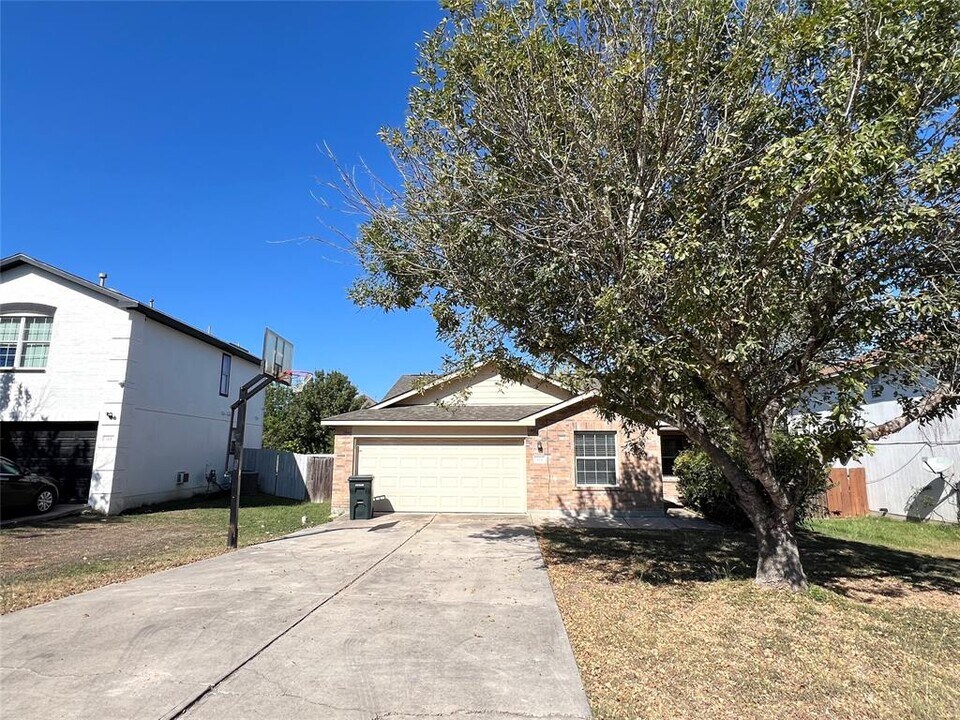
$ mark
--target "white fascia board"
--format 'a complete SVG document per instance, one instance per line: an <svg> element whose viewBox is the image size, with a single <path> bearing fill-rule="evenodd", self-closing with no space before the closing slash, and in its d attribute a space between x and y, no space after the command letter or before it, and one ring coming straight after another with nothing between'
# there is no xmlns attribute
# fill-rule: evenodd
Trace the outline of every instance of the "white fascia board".
<svg viewBox="0 0 960 720"><path fill-rule="evenodd" d="M507 439L522 440L527 437L526 429L517 427L517 431L509 433L505 432L496 433L488 432L456 433L443 433L415 434L384 431L386 432L352 432L352 437L356 439L379 439L383 438L394 439L420 440L425 439Z"/></svg>
<svg viewBox="0 0 960 720"><path fill-rule="evenodd" d="M581 394L567 400L534 413L519 420L520 424L535 425L537 419L538 419L597 396L599 394L595 391L589 391L589 392Z"/></svg>
<svg viewBox="0 0 960 720"><path fill-rule="evenodd" d="M656 428L658 431L679 432L683 432L679 428L665 423L658 423Z"/></svg>

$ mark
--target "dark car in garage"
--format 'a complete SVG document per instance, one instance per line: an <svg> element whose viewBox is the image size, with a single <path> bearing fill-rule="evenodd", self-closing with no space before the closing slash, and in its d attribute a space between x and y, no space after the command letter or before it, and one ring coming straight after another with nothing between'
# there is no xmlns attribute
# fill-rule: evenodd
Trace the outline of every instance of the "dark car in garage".
<svg viewBox="0 0 960 720"><path fill-rule="evenodd" d="M27 472L15 462L5 457L0 457L0 510L6 515L10 509L28 513L44 513L50 510L57 502L60 494L57 485L50 479Z"/></svg>

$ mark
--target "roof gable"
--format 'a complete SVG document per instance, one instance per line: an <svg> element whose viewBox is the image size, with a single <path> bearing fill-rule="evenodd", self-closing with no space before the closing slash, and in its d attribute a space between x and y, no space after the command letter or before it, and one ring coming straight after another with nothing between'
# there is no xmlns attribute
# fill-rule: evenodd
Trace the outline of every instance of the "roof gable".
<svg viewBox="0 0 960 720"><path fill-rule="evenodd" d="M455 404L468 406L475 405L549 406L573 398L574 394L541 375L529 375L525 381L519 383L506 380L500 376L493 363L484 363L468 373L459 372L437 377L423 387L423 380L432 376L424 375L403 375L394 385L383 400L374 407L379 408L397 405ZM410 389L400 393L394 392L408 385Z"/></svg>

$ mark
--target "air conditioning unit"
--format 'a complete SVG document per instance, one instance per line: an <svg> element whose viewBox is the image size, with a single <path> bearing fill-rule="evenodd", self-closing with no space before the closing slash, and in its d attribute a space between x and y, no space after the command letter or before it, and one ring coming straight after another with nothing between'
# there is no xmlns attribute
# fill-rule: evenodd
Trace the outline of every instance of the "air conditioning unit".
<svg viewBox="0 0 960 720"><path fill-rule="evenodd" d="M177 485L187 484L189 481L189 473L181 471L177 473Z"/></svg>

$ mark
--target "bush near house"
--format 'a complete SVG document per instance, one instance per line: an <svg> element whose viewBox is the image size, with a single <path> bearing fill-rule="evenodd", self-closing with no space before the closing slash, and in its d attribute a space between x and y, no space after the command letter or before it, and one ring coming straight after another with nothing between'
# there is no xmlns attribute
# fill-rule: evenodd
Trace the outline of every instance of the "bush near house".
<svg viewBox="0 0 960 720"><path fill-rule="evenodd" d="M688 448L675 459L674 471L678 479L677 488L685 503L711 520L736 527L749 527L749 520L739 505L734 491L721 469L715 465L703 451L697 448ZM809 439L779 432L774 438L774 472L797 506L797 522L802 522L809 517L816 500L828 487L827 471L820 452Z"/></svg>

